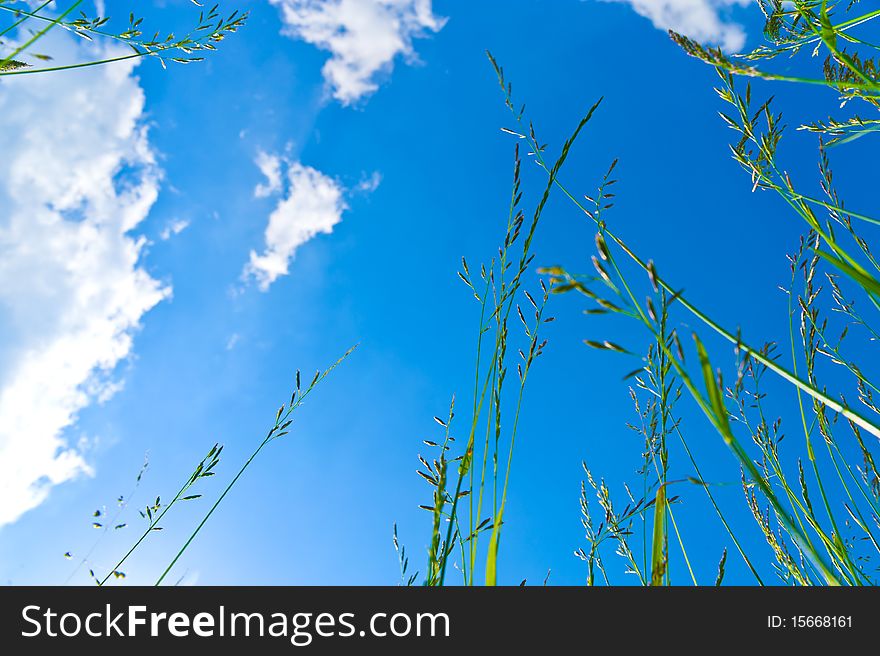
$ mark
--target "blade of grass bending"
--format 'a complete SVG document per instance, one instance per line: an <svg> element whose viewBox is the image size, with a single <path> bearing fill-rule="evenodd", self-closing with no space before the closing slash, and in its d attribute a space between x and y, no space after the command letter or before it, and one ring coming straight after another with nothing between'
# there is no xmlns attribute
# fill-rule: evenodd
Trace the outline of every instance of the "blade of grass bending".
<svg viewBox="0 0 880 656"><path fill-rule="evenodd" d="M815 249L815 253L830 263L852 279L867 292L876 296L880 296L880 283L866 272L857 269L833 255L819 249Z"/></svg>
<svg viewBox="0 0 880 656"><path fill-rule="evenodd" d="M15 69L16 70L3 71L0 75L5 76L26 75L73 70L98 66L144 57L144 53L133 53L105 59L104 59L65 65L46 67L31 67Z"/></svg>
<svg viewBox="0 0 880 656"><path fill-rule="evenodd" d="M880 428L854 410L835 400L793 374L770 358L766 357L758 350L751 347L736 336L726 330L689 302L682 294L678 293L675 300L711 329L744 352L748 353L752 358L823 404L832 410L839 413L879 439L880 439ZM621 240L606 229L605 234L623 249L632 260L646 271L650 270L649 266L643 261ZM671 293L675 293L672 286L655 273L654 278L658 286L663 288Z"/></svg>

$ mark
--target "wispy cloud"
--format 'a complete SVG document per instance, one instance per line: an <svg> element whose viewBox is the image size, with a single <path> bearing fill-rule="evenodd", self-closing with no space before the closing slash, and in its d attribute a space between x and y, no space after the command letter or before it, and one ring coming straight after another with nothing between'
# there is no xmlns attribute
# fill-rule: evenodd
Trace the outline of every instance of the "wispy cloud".
<svg viewBox="0 0 880 656"><path fill-rule="evenodd" d="M265 250L260 255L251 250L250 259L243 273L243 278L256 280L261 290L265 292L276 279L288 273L288 266L299 247L320 233L329 234L340 221L347 207L344 198L344 190L338 182L315 169L290 160L283 156L260 153L255 162L266 177L266 182L257 186L255 192L256 197L280 196L275 209L271 214L265 233Z"/></svg>
<svg viewBox="0 0 880 656"><path fill-rule="evenodd" d="M143 315L170 293L138 264L144 240L130 234L147 215L157 197L160 177L143 123L144 96L130 62L55 75L33 76L0 82L0 154L0 416L0 525L10 523L43 501L54 486L90 471L79 445L72 445L67 433L84 407L107 399L121 386L112 373L117 364L131 353L133 335ZM52 51L68 60L84 56L83 47L70 36L50 35ZM125 54L120 47L111 47L103 55Z"/></svg>
<svg viewBox="0 0 880 656"><path fill-rule="evenodd" d="M702 42L719 45L728 52L738 52L745 46L746 35L742 25L725 20L725 15L732 6L743 6L749 4L751 0L602 0L608 2L622 2L630 4L637 13L651 20L655 27L664 30L671 29Z"/></svg>
<svg viewBox="0 0 880 656"><path fill-rule="evenodd" d="M159 236L162 241L168 241L171 237L179 234L189 227L190 223L187 219L176 219L167 224L160 233Z"/></svg>
<svg viewBox="0 0 880 656"><path fill-rule="evenodd" d="M354 189L356 192L364 194L369 194L377 190L382 181L382 175L377 171L375 171L368 176L364 176Z"/></svg>
<svg viewBox="0 0 880 656"><path fill-rule="evenodd" d="M286 34L314 45L330 53L331 57L323 67L323 74L332 96L343 104L350 104L378 89L377 75L390 70L397 56L410 57L414 55L413 38L441 30L446 20L433 15L432 0L270 0L281 12Z"/></svg>

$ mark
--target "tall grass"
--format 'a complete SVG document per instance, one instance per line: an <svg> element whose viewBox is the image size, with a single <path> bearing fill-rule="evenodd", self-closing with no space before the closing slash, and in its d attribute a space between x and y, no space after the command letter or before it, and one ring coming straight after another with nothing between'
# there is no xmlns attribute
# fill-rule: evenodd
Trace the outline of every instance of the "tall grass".
<svg viewBox="0 0 880 656"><path fill-rule="evenodd" d="M485 584L496 584L507 491L526 374L534 358L521 352L525 363L514 405L501 402L507 359L507 322L521 279L531 262L529 245L550 192L560 192L597 230L590 274L575 274L560 266L540 268L547 279L531 325L524 320L526 337L534 347L545 305L551 294L580 294L590 314L614 314L643 327L649 344L638 368L627 377L639 421L632 426L645 444L637 482L622 482L627 495L622 510L605 480L596 479L586 464L581 506L587 545L574 553L586 562L588 584L609 583L608 546L640 585L701 584L695 560L718 559L714 584L721 584L729 567L727 547L718 555L689 552L685 528L675 513L681 502L702 503L719 520L716 527L756 584L874 585L880 553L880 478L875 462L880 426L869 347L880 335L874 314L880 307L880 266L863 231L880 222L868 209L848 210L836 191L827 149L876 133L880 121L872 116L880 106L880 75L871 28L880 11L860 12L858 3L761 0L767 43L744 55L731 56L673 32L670 38L686 52L717 69L719 98L729 107L720 118L737 133L730 152L747 174L749 187L778 194L785 209L803 222L805 232L790 260L789 333L776 342L758 345L712 318L712 308L698 306L683 295L681 282L662 277L662 253L654 261L634 250L609 222L615 163L611 164L594 195L581 196L562 180L561 168L575 140L600 105L594 104L553 161L515 100L502 68L490 57L515 125L504 128L547 175L547 184L531 223L516 273L509 284L501 276L520 223L520 161L517 155L507 235L498 256L474 283L466 266L460 275L481 304L473 399L464 428L465 446L455 450L449 432L453 414L444 422L445 436L432 463L421 457L422 475L434 489L432 503L422 506L433 514L426 585L443 585L449 560L454 557L465 585L475 585L478 555L485 557ZM779 162L784 125L772 99L755 102L751 84L739 85L740 77L823 86L840 97L840 115L804 124L798 129L818 134L819 193L804 193ZM679 407L686 399L705 419L732 454L731 471L741 476L744 502L755 521L755 528L738 526L717 494L718 484L705 480L683 419L694 413ZM783 417L772 418L769 388L777 394L780 383L793 391L797 412L784 423L799 426L799 444L781 444ZM822 65L819 75L796 77L772 68L780 56L799 56ZM633 356L612 337L584 340L589 347ZM716 363L733 357L732 383L727 383ZM710 346L707 337L729 343L732 354ZM689 343L679 334L685 326L696 326ZM483 553L477 544L483 532L491 536ZM602 516L593 515L591 496L598 502ZM768 548L756 548L755 530ZM850 332L861 342L848 349ZM767 375L777 378L775 386L766 386ZM463 517L461 499L471 497ZM788 341L787 355L777 345ZM506 465L498 468L500 452Z"/></svg>
<svg viewBox="0 0 880 656"><path fill-rule="evenodd" d="M517 145L514 150L513 178L505 236L496 258L481 266L475 276L464 258L459 276L479 304L472 401L464 427L466 438L461 449L454 449L455 439L451 434L455 414L453 401L446 419L434 418L444 431L440 442L426 441L425 445L439 455L430 462L420 455L420 474L433 489L432 504L423 506L433 517L426 585L444 585L451 555L457 550L460 555L459 570L465 585L476 582L481 539L489 533L484 572L486 583L495 583L497 559L513 461L513 453L524 392L531 367L548 343L542 338L541 325L553 320L544 314L549 291L544 286L534 295L523 288L523 277L532 262L531 244L549 194L549 189L528 220L521 207L520 153ZM517 372L512 390L506 378L511 367ZM457 451L458 455L450 458L448 453ZM511 336L511 323L516 332Z"/></svg>
<svg viewBox="0 0 880 656"><path fill-rule="evenodd" d="M856 14L859 6L824 2L759 2L765 13L768 44L735 58L674 33L670 37L688 53L716 67L721 81L717 95L733 109L720 115L739 137L730 149L735 160L747 171L752 189L774 191L793 214L804 222L805 234L791 260L792 283L789 289L790 360L787 365L774 344L754 346L737 330L725 328L711 318L710 310L691 304L680 291L683 285L662 278L653 262L639 255L611 230L601 214L601 200L587 206L559 182L557 186L597 227L597 257L592 261L604 284L594 284L561 268L546 268L554 293L576 292L641 324L652 340L644 368L635 376L638 388L649 394L650 441L659 443L647 452L665 454L669 425L681 442L685 478L704 489L722 527L759 585L764 583L755 566L769 555L743 549L744 540L732 528L703 478L677 419L666 418L670 401L683 389L729 448L742 475L745 500L772 555L777 576L785 583L843 585L875 584L880 510L874 453L880 432L865 341L873 341L876 329L855 306L878 310L878 267L862 228L878 222L866 212L849 212L834 189L827 147L846 143L875 131L876 123L859 115L857 102L876 111L880 86L872 53L878 49L855 32L866 27L879 12ZM822 197L801 192L779 161L784 125L771 100L755 103L750 83L742 91L736 81L739 76L828 86L842 98L841 110L850 116L805 124L801 129L819 134L818 157ZM798 450L780 447L782 418L770 419L762 380L768 372L790 386L796 397L805 463ZM675 328L668 328L670 310L731 343L738 364L733 385L726 384L706 346L696 330L688 360ZM649 489L656 490L651 584L671 582L657 574L669 557L662 555L667 517L674 525L672 506L664 503L669 461L650 455L656 461ZM781 55L799 55L802 50L813 56L824 54L821 78L793 77L757 68ZM619 515L611 506L606 489L589 477L605 513L606 526L644 516L649 502L641 500ZM578 552L589 564L588 580L601 563L598 546L607 536L593 529L585 494L583 506L590 550ZM847 357L844 340L852 326L862 331L862 350ZM617 536L618 550L643 584L648 574L633 565L625 539ZM643 282L626 268L624 260L641 270L650 286L647 301L639 300ZM856 408L848 402L846 388L829 390L830 384L844 383L860 404ZM606 342L588 341L593 348L621 350ZM677 544L690 570L686 548L680 539ZM719 568L719 583L724 573L726 551ZM834 322L831 314L843 315L844 322Z"/></svg>
<svg viewBox="0 0 880 656"><path fill-rule="evenodd" d="M298 370L295 375L295 386L288 402L282 404L276 412L274 421L267 432L208 508L199 515L194 527L155 580L157 586L162 584L228 495L264 449L274 442L290 434L295 414L314 391L357 347L352 347L327 369L316 371L309 383L305 385ZM163 530L167 514L173 509L202 498L204 494L199 491L199 483L218 474L223 446L215 443L182 484L170 501L164 504L160 496L138 512L146 523L140 535L131 546L112 567L108 568L104 577L96 574L97 565L90 564L90 575L99 586L126 577L125 565L138 549L155 533ZM127 505L127 499L120 498L120 506ZM87 562L92 549L82 559L83 563ZM69 558L73 555L68 552L65 556ZM143 469L138 476L139 484Z"/></svg>
<svg viewBox="0 0 880 656"><path fill-rule="evenodd" d="M218 44L245 24L248 14L236 10L225 16L220 13L218 4L205 11L199 9L197 22L181 37L158 30L151 34L145 31L144 19L133 12L127 17L125 30L112 29L110 16L89 16L83 10L83 0L70 1L57 11L49 11L54 0L47 0L34 7L30 4L16 0L0 0L0 76L22 75L63 71L146 57L156 58L164 68L169 63L187 64L202 61L206 53L216 50ZM37 43L52 29L61 29L89 42L116 42L132 52L108 57L99 56L84 62L54 62L51 54L36 50ZM29 32L30 36L8 43L3 40ZM194 5L201 7L200 3L193 1Z"/></svg>

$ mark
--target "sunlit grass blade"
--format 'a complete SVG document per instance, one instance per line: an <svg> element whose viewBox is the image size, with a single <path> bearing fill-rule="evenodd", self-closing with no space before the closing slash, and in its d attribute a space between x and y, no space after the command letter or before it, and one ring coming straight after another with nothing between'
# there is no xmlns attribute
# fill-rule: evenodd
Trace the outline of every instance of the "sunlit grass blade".
<svg viewBox="0 0 880 656"><path fill-rule="evenodd" d="M667 571L667 513L668 507L666 493L666 484L662 484L656 493L655 502L651 564L651 586L663 586Z"/></svg>

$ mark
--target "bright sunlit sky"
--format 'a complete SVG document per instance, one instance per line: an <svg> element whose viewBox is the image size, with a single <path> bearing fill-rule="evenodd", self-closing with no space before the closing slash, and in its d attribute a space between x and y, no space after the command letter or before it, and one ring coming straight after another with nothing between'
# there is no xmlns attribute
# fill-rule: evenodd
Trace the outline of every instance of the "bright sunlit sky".
<svg viewBox="0 0 880 656"><path fill-rule="evenodd" d="M727 154L731 134L719 118L714 71L682 53L664 33L669 26L736 51L761 39L760 12L738 0L484 0L476 3L445 0L225 0L221 9L248 8L251 19L202 63L164 68L152 61L0 80L0 579L5 583L89 583L88 567L103 573L136 537L142 522L135 511L159 495L168 500L214 442L225 443L224 458L203 499L180 508L124 568L128 583L152 583L219 490L259 442L292 389L295 371L325 368L356 342L361 346L298 411L291 433L262 452L174 570L173 581L207 584L397 584L400 575L391 535L395 522L413 571L423 572L430 529L430 488L415 474L424 440L443 437L432 417L445 414L456 393L463 427L469 402L479 308L456 274L463 254L472 265L491 259L504 235L514 139L499 129L512 123L484 51L494 52L552 154L599 96L606 98L576 147L563 178L578 193L592 193L613 158L619 158L616 206L607 218L626 239L725 325L761 342L786 335L786 259L802 229L773 196L751 193L749 181ZM635 418L624 377L639 361L584 348L582 338L610 338L642 352L645 338L634 325L605 323L582 314L582 301L553 297L547 354L536 365L527 392L501 549L500 581L581 584L587 571L572 551L585 545L578 507L583 460L620 495L639 464L640 439L624 425ZM553 197L537 233L535 263L587 271L593 250L593 228L564 198ZM717 490L746 534L757 535L741 501L738 469L709 426L693 409L689 432L710 480L735 483ZM711 584L726 540L701 492L694 487L680 513L697 554L697 578ZM126 3L106 2L111 28L124 29L130 4L145 15L146 32L169 27L181 34L199 12L189 0ZM815 138L792 130L785 161L806 184L815 185ZM756 84L756 95L776 93L795 126L801 101L835 103L829 91ZM91 58L89 46L58 30L39 44L59 64ZM92 528L92 513L134 490L124 529L107 533ZM543 187L540 170L524 163L528 208ZM869 146L855 143L840 176L870 156ZM730 556L729 580L750 583L741 562ZM623 562L605 554L613 579L627 583ZM134 489L146 453L150 467Z"/></svg>

